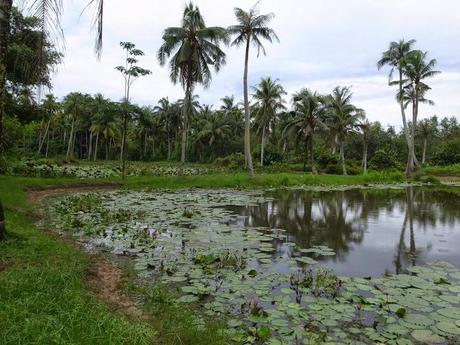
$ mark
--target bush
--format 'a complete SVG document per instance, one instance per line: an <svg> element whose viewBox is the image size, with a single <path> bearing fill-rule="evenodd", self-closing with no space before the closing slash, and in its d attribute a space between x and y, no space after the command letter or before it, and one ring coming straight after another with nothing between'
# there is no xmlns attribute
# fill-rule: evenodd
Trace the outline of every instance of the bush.
<svg viewBox="0 0 460 345"><path fill-rule="evenodd" d="M333 167L334 165L338 165L340 163L340 159L338 155L333 153L328 150L320 150L316 152L315 153L315 159L316 163L320 166L320 168L327 170L329 165L329 169L334 169Z"/></svg>
<svg viewBox="0 0 460 345"><path fill-rule="evenodd" d="M393 169L399 169L399 164L396 153L390 149L378 149L374 154L371 159L369 163L369 167L376 170Z"/></svg>
<svg viewBox="0 0 460 345"><path fill-rule="evenodd" d="M243 168L245 163L245 158L243 154L241 153L233 153L233 154L223 157L217 158L214 162L215 165L219 167L224 167L233 170L235 170Z"/></svg>
<svg viewBox="0 0 460 345"><path fill-rule="evenodd" d="M434 156L433 161L437 164L443 166L451 165L460 163L460 139L455 139L457 140L452 140L442 144L438 152Z"/></svg>

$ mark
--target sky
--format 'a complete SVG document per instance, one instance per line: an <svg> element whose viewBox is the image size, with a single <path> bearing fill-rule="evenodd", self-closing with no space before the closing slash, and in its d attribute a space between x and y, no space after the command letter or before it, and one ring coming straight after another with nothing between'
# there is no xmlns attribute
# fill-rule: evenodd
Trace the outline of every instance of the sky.
<svg viewBox="0 0 460 345"><path fill-rule="evenodd" d="M432 116L455 116L460 119L460 5L458 0L325 0L261 0L258 6L261 13L273 12L275 16L271 25L280 38L280 43L266 44L267 55L258 57L255 50L251 51L249 71L249 85L254 86L264 77L270 76L279 81L290 95L304 87L327 94L337 85L352 86L354 104L365 110L370 121L379 121L385 125L400 126L400 112L394 96L396 90L388 85L388 68L378 71L376 63L391 41L402 39L417 39L416 48L429 52L429 58L437 58L437 67L442 73L428 81L432 89L426 97L435 101L435 106L421 106L420 118ZM179 26L185 0L154 1L150 0L106 0L104 18L104 37L102 58L98 62L93 51L94 34L91 30L91 13L80 14L89 0L65 0L63 23L66 41L65 57L54 78L54 92L59 98L74 90L93 94L99 92L110 99L119 100L123 95L123 79L114 67L123 63L124 56L119 41L131 41L146 54L140 58L139 65L152 71L151 75L135 81L131 93L133 102L153 106L162 96L174 100L184 97L180 85L171 84L167 67L160 67L155 55L161 44L162 32L166 27ZM226 47L227 63L218 74L214 73L211 85L208 89L197 87L196 92L203 104L213 104L215 110L221 106L220 98L234 94L237 100L242 99L244 48ZM195 0L208 26L229 26L235 23L233 7L248 9L255 4L255 0Z"/></svg>

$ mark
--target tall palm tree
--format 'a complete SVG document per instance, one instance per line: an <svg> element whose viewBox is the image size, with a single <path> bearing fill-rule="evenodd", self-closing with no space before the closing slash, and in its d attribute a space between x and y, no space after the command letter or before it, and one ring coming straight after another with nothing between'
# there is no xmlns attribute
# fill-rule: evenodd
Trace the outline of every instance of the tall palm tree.
<svg viewBox="0 0 460 345"><path fill-rule="evenodd" d="M379 70L387 65L391 67L389 77L389 84L394 86L393 75L396 69L398 74L398 79L396 82L399 88L397 95L401 95L403 93L403 89L405 85L404 68L404 60L412 50L416 42L417 41L412 39L408 41L403 40L391 42L388 49L382 53L381 59L376 63ZM405 109L404 102L397 96L398 103L400 104L400 109L403 123L403 127L408 149L408 155L406 171L409 173L409 167L413 166L417 164L417 160L415 156L415 152L411 152L410 148L411 146L411 140Z"/></svg>
<svg viewBox="0 0 460 345"><path fill-rule="evenodd" d="M370 138L371 126L372 126L370 122L366 119L366 120L359 124L358 127L360 130L362 134L363 148L363 152L362 165L363 171L366 175L368 168L368 149Z"/></svg>
<svg viewBox="0 0 460 345"><path fill-rule="evenodd" d="M78 92L72 92L64 98L63 102L64 112L69 116L71 125L67 150L66 156L66 160L73 157L74 153L76 134L78 123L85 110L85 95Z"/></svg>
<svg viewBox="0 0 460 345"><path fill-rule="evenodd" d="M267 26L274 17L273 13L261 15L257 8L253 7L247 12L239 8L235 8L234 11L238 24L228 27L229 34L236 36L233 41L231 46L238 46L245 45L245 58L243 84L244 88L245 133L244 141L245 145L245 160L250 176L254 177L254 172L250 146L250 112L249 107L248 84L249 49L251 44L257 48L257 57L261 52L266 55L265 49L260 39L265 39L271 43L275 40L280 41L274 30Z"/></svg>
<svg viewBox="0 0 460 345"><path fill-rule="evenodd" d="M419 104L424 102L432 104L432 102L425 99L425 95L431 88L425 83L425 79L433 77L442 72L434 70L437 62L434 58L429 60L427 58L428 53L417 50L409 53L402 61L403 73L407 80L406 90L407 88L412 99L412 122L410 139L409 154L415 155L415 131L417 124L419 108ZM409 161L406 172L410 175L415 170L416 166L413 161Z"/></svg>
<svg viewBox="0 0 460 345"><path fill-rule="evenodd" d="M286 137L286 134L299 138L304 142L304 153L305 157L304 162L304 169L305 171L307 158L309 154L312 173L317 175L317 170L314 158L314 133L321 128L326 129L327 127L324 121L325 112L324 97L307 89L304 89L294 95L292 99L294 110L293 118L287 122L283 131L283 136Z"/></svg>
<svg viewBox="0 0 460 345"><path fill-rule="evenodd" d="M185 101L183 109L183 122L181 152L181 163L185 165L186 157L186 151L188 124L189 113L191 112L192 96L196 84L201 84L205 87L209 87L212 77L210 67L211 64L217 73L225 62L225 55L219 44L228 42L227 33L225 29L220 27L207 27L198 7L194 5L190 2L184 9L181 27L170 27L165 30L163 36L163 43L158 52L158 59L161 65L165 64L167 58L172 57L169 63L170 71L170 78L175 85L179 81L185 91Z"/></svg>
<svg viewBox="0 0 460 345"><path fill-rule="evenodd" d="M269 77L261 80L257 87L253 87L254 91L253 97L257 103L255 104L256 110L256 123L258 128L258 132L261 133L261 150L260 163L263 167L264 157L264 151L265 139L269 134L278 112L285 109L283 97L286 93L283 87L279 84L277 80L273 80Z"/></svg>
<svg viewBox="0 0 460 345"><path fill-rule="evenodd" d="M327 107L328 126L332 133L334 133L339 145L339 153L341 161L343 174L347 175L345 160L344 145L346 137L351 133L356 131L360 122L366 117L363 110L356 107L351 103L352 95L350 88L337 86L328 98Z"/></svg>
<svg viewBox="0 0 460 345"><path fill-rule="evenodd" d="M55 113L59 110L60 106L56 99L52 94L46 95L41 107L43 111L43 115L42 124L40 130L39 143L38 150L38 154L41 154L42 149L46 140L48 148L49 138L49 133L51 122ZM42 131L43 128L43 133Z"/></svg>
<svg viewBox="0 0 460 345"><path fill-rule="evenodd" d="M105 142L105 159L109 161L110 155L110 143L115 136L118 130L116 104L114 104L100 94L98 94L94 97L93 104L94 115L90 129L91 133L96 135L93 156L94 161L96 161L98 151L99 135L103 135Z"/></svg>
<svg viewBox="0 0 460 345"><path fill-rule="evenodd" d="M220 99L223 103L221 107L220 106L220 111L226 119L226 121L232 129L232 133L235 137L239 135L244 129L244 123L243 114L239 106L239 103L237 104L233 95L231 96L226 96Z"/></svg>
<svg viewBox="0 0 460 345"><path fill-rule="evenodd" d="M196 133L194 141L196 145L201 147L210 146L214 145L216 142L224 140L231 134L231 129L230 125L226 123L224 118L218 113L214 112L205 118L204 123L200 130ZM202 160L202 157L199 158ZM201 150L200 155L201 157Z"/></svg>
<svg viewBox="0 0 460 345"><path fill-rule="evenodd" d="M158 102L157 106L154 107L154 111L158 113L161 123L163 127L163 131L166 133L167 141L167 160L171 159L172 144L172 140L175 128L177 124L174 120L176 113L174 105L170 103L167 97L165 98L161 98Z"/></svg>

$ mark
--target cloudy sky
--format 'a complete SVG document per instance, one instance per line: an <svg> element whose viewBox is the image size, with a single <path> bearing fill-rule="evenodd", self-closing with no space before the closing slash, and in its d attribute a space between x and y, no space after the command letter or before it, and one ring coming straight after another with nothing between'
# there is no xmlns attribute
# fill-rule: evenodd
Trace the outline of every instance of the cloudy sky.
<svg viewBox="0 0 460 345"><path fill-rule="evenodd" d="M276 16L272 24L280 39L280 43L266 45L268 55L257 58L255 53L251 55L249 83L254 86L262 77L269 76L279 79L289 94L305 87L324 93L330 92L335 85L352 86L355 103L365 109L370 120L378 120L383 123L399 126L400 116L397 104L394 99L394 90L387 85L387 70L377 71L376 62L392 40L413 38L417 40L417 48L429 51L431 57L437 59L441 74L430 81L432 89L428 97L436 102L435 107L422 107L421 118L436 114L440 116L457 116L460 120L460 13L458 0L282 0L262 0L259 5L261 13L273 12ZM54 91L59 97L76 90L89 93L101 92L107 97L118 101L122 96L122 78L113 67L122 63L123 57L119 41L132 41L147 54L140 61L141 66L152 70L152 75L136 82L132 90L133 101L143 104L155 104L160 97L168 96L172 101L183 96L183 90L169 81L167 68L159 66L156 59L156 52L161 44L162 31L167 27L179 25L185 0L156 1L152 0L106 0L104 20L104 47L101 61L96 60L93 50L93 34L90 29L91 15L78 16L89 0L65 0L64 28L66 37L66 57L54 80ZM237 99L242 99L242 82L244 49L226 48L227 64L213 79L211 87L205 90L197 88L202 103L218 105L222 96L234 94ZM246 9L254 5L255 0L195 0L209 26L228 26L234 24L233 7Z"/></svg>

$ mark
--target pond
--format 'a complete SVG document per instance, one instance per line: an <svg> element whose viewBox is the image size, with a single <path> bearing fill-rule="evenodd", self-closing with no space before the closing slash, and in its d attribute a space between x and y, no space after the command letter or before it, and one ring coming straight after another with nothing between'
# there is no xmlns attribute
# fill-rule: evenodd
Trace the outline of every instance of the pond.
<svg viewBox="0 0 460 345"><path fill-rule="evenodd" d="M401 345L417 342L439 344L456 343L460 338L460 257L457 249L460 245L460 202L457 189L409 187L405 188L358 189L327 191L284 190L266 191L230 190L123 191L78 194L57 200L49 206L49 221L56 230L70 231L90 249L104 250L132 261L139 276L148 284L163 284L178 295L177 302L194 304L199 312L196 317L221 317L228 320L228 334L236 344L268 344L272 345L332 342L340 344L372 344L376 342Z"/></svg>
<svg viewBox="0 0 460 345"><path fill-rule="evenodd" d="M320 256L316 258L324 266L330 268L339 275L366 277L392 273L406 272L409 267L435 261L445 261L460 265L460 195L446 191L437 191L411 187L399 190L386 190L356 189L344 191L317 192L294 190L282 190L270 194L274 199L255 206L229 207L229 209L245 217L240 223L247 226L285 229L288 243L293 242L299 247L327 246L335 251L336 256ZM295 249L281 241L275 241L276 255L292 256Z"/></svg>

